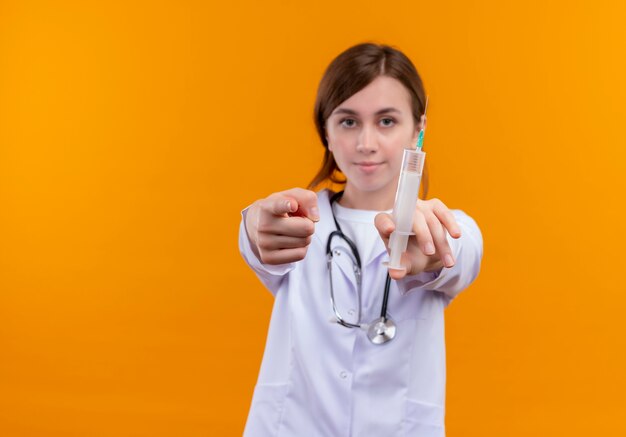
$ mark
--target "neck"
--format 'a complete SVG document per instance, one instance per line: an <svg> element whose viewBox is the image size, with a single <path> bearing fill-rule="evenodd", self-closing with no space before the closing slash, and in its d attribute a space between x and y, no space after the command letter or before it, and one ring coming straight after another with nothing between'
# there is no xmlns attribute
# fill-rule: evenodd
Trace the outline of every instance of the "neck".
<svg viewBox="0 0 626 437"><path fill-rule="evenodd" d="M380 211L391 210L393 207L393 203L395 194L395 187L389 187L394 189L392 192L388 189L372 192L361 192L354 189L348 184L345 188L344 193L338 203L343 207L354 209Z"/></svg>

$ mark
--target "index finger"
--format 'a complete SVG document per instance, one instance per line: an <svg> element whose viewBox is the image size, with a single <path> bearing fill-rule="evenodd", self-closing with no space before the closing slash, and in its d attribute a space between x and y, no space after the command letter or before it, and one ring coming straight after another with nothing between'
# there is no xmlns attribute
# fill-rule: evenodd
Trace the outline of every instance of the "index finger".
<svg viewBox="0 0 626 437"><path fill-rule="evenodd" d="M297 207L297 203L288 197L277 194L271 200L268 208L273 215L282 216L296 211Z"/></svg>
<svg viewBox="0 0 626 437"><path fill-rule="evenodd" d="M294 200L296 205L294 210L290 211L293 215L298 215L306 217L315 222L320 220L316 193L310 190L306 190L301 188L294 188L289 190L281 192L280 194Z"/></svg>

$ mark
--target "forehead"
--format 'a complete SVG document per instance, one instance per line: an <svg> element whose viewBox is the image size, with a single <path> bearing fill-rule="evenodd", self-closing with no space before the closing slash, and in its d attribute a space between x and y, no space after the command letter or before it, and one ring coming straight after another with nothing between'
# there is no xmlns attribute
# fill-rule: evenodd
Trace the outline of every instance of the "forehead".
<svg viewBox="0 0 626 437"><path fill-rule="evenodd" d="M350 97L333 110L333 114L341 109L346 109L364 115L376 112L384 108L393 108L401 112L406 112L411 113L411 98L408 91L401 82L396 79L386 76L379 76L364 88Z"/></svg>

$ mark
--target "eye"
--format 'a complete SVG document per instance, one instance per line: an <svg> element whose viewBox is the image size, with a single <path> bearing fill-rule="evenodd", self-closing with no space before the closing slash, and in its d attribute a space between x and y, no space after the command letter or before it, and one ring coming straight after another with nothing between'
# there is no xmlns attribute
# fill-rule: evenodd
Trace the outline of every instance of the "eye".
<svg viewBox="0 0 626 437"><path fill-rule="evenodd" d="M351 128L355 126L356 125L356 121L353 119L347 118L341 120L340 123L341 126L347 128Z"/></svg>
<svg viewBox="0 0 626 437"><path fill-rule="evenodd" d="M388 117L380 120L380 122L381 126L386 127L390 127L394 126L396 122L393 118L388 118Z"/></svg>

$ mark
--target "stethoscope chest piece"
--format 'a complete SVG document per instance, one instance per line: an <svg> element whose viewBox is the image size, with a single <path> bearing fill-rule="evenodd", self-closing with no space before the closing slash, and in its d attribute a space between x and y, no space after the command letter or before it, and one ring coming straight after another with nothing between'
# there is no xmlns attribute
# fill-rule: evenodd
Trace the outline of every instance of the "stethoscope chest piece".
<svg viewBox="0 0 626 437"><path fill-rule="evenodd" d="M374 320L369 326L367 333L369 339L372 343L377 344L382 344L387 342L391 340L395 337L396 333L396 326L394 322L390 319L381 317L381 318Z"/></svg>

